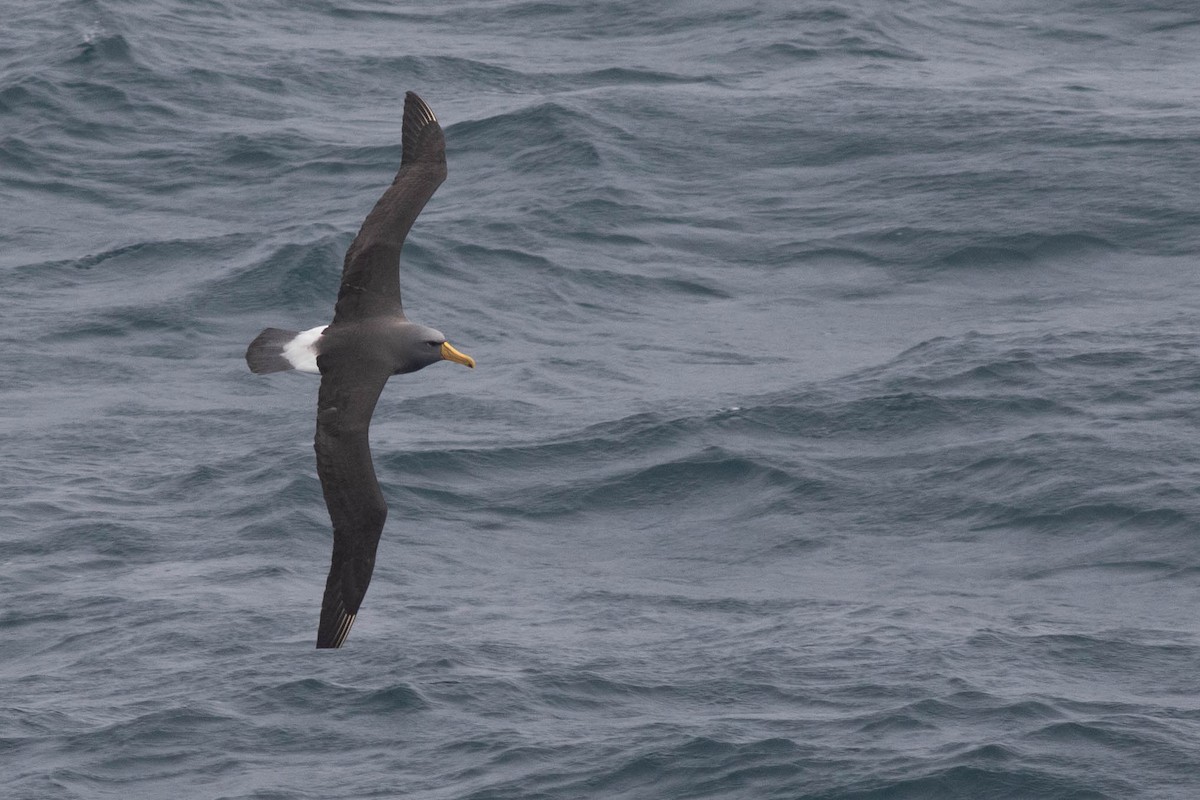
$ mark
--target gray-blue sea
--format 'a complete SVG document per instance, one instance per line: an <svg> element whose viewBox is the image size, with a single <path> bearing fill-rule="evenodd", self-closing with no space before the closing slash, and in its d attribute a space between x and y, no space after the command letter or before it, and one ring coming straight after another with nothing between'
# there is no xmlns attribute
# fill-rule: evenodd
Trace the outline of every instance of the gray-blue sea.
<svg viewBox="0 0 1200 800"><path fill-rule="evenodd" d="M1190 0L779 0L715 1L7 0L0 22L0 797L13 800L120 798L519 800L1200 798L1200 6ZM303 374L251 375L242 354L261 327L309 328L330 321L345 248L398 167L404 91L422 95L445 127L450 174L411 231L400 271L408 317L439 328L480 367L436 366L389 382L371 428L378 475L391 509L371 588L344 649L313 649L332 536L312 456L317 379Z"/></svg>

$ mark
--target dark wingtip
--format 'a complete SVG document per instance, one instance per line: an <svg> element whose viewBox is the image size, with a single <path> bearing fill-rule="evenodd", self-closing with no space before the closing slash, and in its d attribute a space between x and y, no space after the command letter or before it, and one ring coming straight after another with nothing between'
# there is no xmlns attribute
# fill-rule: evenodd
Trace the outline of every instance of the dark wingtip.
<svg viewBox="0 0 1200 800"><path fill-rule="evenodd" d="M406 92L402 129L402 166L422 159L423 154L420 147L423 134L432 128L440 132L440 126L431 108L415 92ZM444 160L444 152L441 152L441 160Z"/></svg>
<svg viewBox="0 0 1200 800"><path fill-rule="evenodd" d="M340 648L346 639L356 618L356 614L347 614L343 609L339 609L339 613L326 619L324 614L318 633L316 649L329 649Z"/></svg>

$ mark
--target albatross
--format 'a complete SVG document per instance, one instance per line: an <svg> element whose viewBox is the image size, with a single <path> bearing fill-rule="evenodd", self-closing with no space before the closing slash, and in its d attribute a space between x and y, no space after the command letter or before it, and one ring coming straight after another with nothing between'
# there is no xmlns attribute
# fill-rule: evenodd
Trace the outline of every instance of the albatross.
<svg viewBox="0 0 1200 800"><path fill-rule="evenodd" d="M315 441L317 471L333 527L333 552L318 625L316 648L341 648L356 617L372 575L378 545L388 510L374 471L368 440L369 423L382 389L390 376L413 372L445 359L474 369L476 361L451 346L440 331L407 320L402 307L399 280L399 258L404 241L418 215L447 175L443 131L429 106L413 92L407 92L404 104L401 165L394 181L371 210L345 255L341 282L332 323L301 332L274 328L264 329L247 348L246 361L252 373L268 373L293 370L320 374Z"/></svg>

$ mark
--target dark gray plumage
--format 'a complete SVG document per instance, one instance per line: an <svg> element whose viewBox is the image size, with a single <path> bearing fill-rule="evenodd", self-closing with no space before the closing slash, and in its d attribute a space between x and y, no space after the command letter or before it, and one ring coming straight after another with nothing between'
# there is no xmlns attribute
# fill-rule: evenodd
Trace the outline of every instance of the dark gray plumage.
<svg viewBox="0 0 1200 800"><path fill-rule="evenodd" d="M417 216L446 176L444 136L433 112L415 93L406 93L402 133L402 160L396 178L370 212L346 254L333 322L327 327L298 332L267 328L251 343L245 357L252 371L260 373L294 369L321 373L315 442L317 468L334 531L333 552L323 600L317 638L317 648L339 648L348 634L367 589L373 570L377 547L388 511L375 475L368 440L369 425L380 392L390 376L415 371L443 359L474 367L474 360L451 347L439 331L408 321L403 312L399 282L399 257L405 239Z"/></svg>
<svg viewBox="0 0 1200 800"><path fill-rule="evenodd" d="M267 328L260 333L250 345L246 353L246 360L252 372L263 374L295 369L295 365L283 355L284 348L299 335L298 331L275 328Z"/></svg>

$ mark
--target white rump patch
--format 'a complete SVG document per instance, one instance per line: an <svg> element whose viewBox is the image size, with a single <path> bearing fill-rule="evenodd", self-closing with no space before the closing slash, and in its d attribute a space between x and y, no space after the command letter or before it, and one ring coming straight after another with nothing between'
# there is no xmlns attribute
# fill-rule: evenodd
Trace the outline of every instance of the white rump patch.
<svg viewBox="0 0 1200 800"><path fill-rule="evenodd" d="M318 326L300 333L283 347L282 354L287 361L292 364L293 368L299 371L319 374L316 358L317 354L315 345L327 326Z"/></svg>

